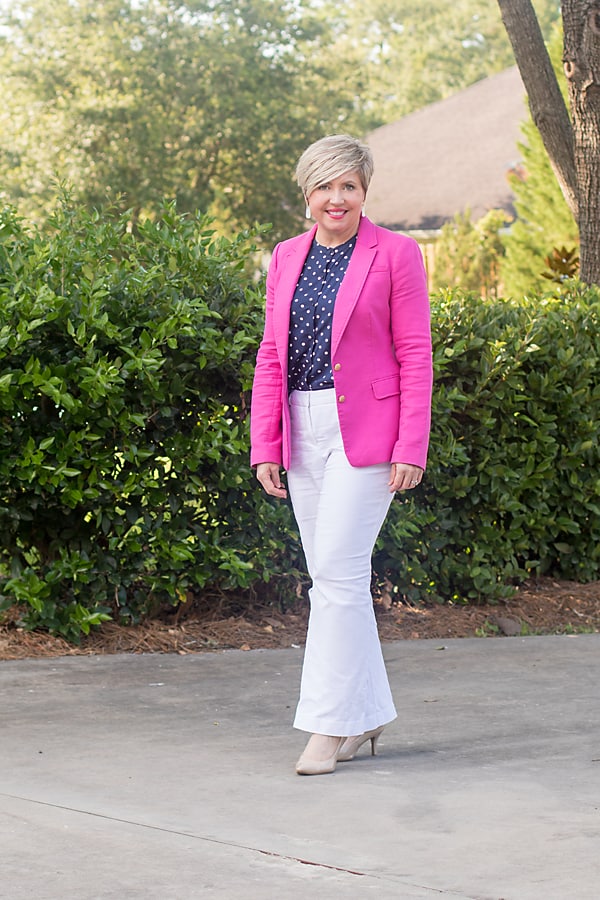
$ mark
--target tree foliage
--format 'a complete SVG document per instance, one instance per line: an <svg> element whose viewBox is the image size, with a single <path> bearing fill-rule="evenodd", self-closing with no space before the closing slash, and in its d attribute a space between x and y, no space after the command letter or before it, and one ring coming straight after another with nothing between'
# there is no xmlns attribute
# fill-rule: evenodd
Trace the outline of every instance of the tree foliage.
<svg viewBox="0 0 600 900"><path fill-rule="evenodd" d="M552 256L554 248L565 246L573 248L579 245L579 234L576 222L556 179L539 131L530 115L521 128L524 139L520 146L522 166L520 171L509 176L514 195L517 217L505 239L506 255L502 268L502 279L507 293L516 296L542 290L547 286L544 273L547 269L546 257ZM558 76L562 67L562 29L556 26L548 44L548 49L554 68ZM563 89L566 96L566 85L562 79Z"/></svg>
<svg viewBox="0 0 600 900"><path fill-rule="evenodd" d="M523 125L524 141L521 145L522 175L512 174L510 180L514 192L517 217L504 241L506 254L502 267L502 275L506 293L516 297L537 292L545 288L546 258L553 253L553 249L564 245L571 248L578 247L579 237L577 225L560 190L538 131L530 120Z"/></svg>
<svg viewBox="0 0 600 900"><path fill-rule="evenodd" d="M331 0L218 0L107 0L101 4L87 0L11 0L0 18L0 75L4 87L0 121L0 183L4 197L26 215L42 221L53 205L59 181L71 186L74 198L92 208L110 201L118 211L131 210L132 219L155 212L165 198L176 200L179 212L201 210L215 216L217 225L232 232L260 221L273 223L272 239L288 235L301 225L302 203L291 177L295 161L308 142L328 132L344 130L359 134L449 94L512 63L510 48L496 8L473 0L430 0L425 10L422 4L384 0L350 0L342 5ZM558 13L553 0L539 0L540 17L549 23Z"/></svg>
<svg viewBox="0 0 600 900"><path fill-rule="evenodd" d="M339 57L352 60L355 72L356 104L362 115L363 128L368 129L392 121L417 109L448 96L482 78L500 71L513 64L512 52L496 6L470 0L430 0L426 3L415 3L410 0L348 0L343 4L324 0L323 7L328 20L333 26L334 41L333 52ZM559 4L554 0L537 0L536 4L543 29L547 31L559 15Z"/></svg>
<svg viewBox="0 0 600 900"><path fill-rule="evenodd" d="M270 0L191 0L185 4L174 0L108 0L100 5L92 0L58 0L49 6L44 0L15 1L3 41L3 78L9 99L1 113L0 163L7 197L21 199L20 210L38 215L51 206L57 190L53 178L67 181L77 199L92 207L110 200L120 211L131 209L134 217L156 209L165 198L176 200L179 211L204 210L223 217L231 230L267 219L273 223L276 236L295 227L302 209L290 176L294 161L305 145L344 118L348 107L342 87L333 97L329 87L331 60L316 53L324 28L308 11L301 16L295 3Z"/></svg>
<svg viewBox="0 0 600 900"><path fill-rule="evenodd" d="M585 282L600 284L600 9L596 2L585 3L580 0L563 0L561 7L563 26L563 70L568 85L570 117L541 34L531 0L497 0L529 98L533 119L537 126L568 204L577 221L580 238L580 275Z"/></svg>
<svg viewBox="0 0 600 900"><path fill-rule="evenodd" d="M466 291L473 291L485 298L498 297L500 286L500 269L505 251L503 241L500 233L506 223L506 215L503 210L491 210L475 223L471 219L470 210L456 215L454 219L443 226L435 245L434 267L431 279L432 288L437 289L459 287Z"/></svg>

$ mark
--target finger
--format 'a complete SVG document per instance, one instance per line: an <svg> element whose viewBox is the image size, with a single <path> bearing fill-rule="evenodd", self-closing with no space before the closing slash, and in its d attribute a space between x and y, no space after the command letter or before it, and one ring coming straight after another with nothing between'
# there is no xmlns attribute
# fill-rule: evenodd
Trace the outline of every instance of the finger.
<svg viewBox="0 0 600 900"><path fill-rule="evenodd" d="M404 481L402 473L397 473L389 482L391 492L397 492L403 490L403 481Z"/></svg>
<svg viewBox="0 0 600 900"><path fill-rule="evenodd" d="M281 482L277 483L271 481L268 487L267 492L274 496L282 498L287 496L287 492Z"/></svg>
<svg viewBox="0 0 600 900"><path fill-rule="evenodd" d="M408 486L410 479L410 473L408 472L406 467L395 463L392 467L392 471L390 479L390 483L396 490L400 489L404 489Z"/></svg>
<svg viewBox="0 0 600 900"><path fill-rule="evenodd" d="M287 492L282 483L278 466L261 468L257 473L257 477L266 493L272 496L283 498L287 497Z"/></svg>
<svg viewBox="0 0 600 900"><path fill-rule="evenodd" d="M389 483L391 491L402 491L411 490L420 484L422 474L422 470L417 467L411 466L407 466L400 464L393 464Z"/></svg>

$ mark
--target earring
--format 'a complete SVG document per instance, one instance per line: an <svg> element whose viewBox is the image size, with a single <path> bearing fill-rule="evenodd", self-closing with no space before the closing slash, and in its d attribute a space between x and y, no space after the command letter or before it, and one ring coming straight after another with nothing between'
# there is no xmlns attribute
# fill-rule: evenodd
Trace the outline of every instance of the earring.
<svg viewBox="0 0 600 900"><path fill-rule="evenodd" d="M309 206L307 203L305 211L305 217L307 220L311 219L311 211Z"/></svg>
<svg viewBox="0 0 600 900"><path fill-rule="evenodd" d="M365 211L365 207L363 206L361 210L361 216L364 217L366 215Z"/></svg>

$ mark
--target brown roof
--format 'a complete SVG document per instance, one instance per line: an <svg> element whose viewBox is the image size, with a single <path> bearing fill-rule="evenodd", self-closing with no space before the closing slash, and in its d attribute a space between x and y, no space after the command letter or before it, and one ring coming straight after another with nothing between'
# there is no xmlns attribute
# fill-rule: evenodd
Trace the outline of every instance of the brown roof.
<svg viewBox="0 0 600 900"><path fill-rule="evenodd" d="M519 163L518 143L522 138L520 127L527 114L526 95L516 66L478 82L463 91L371 132L366 139L374 154L375 172L368 194L367 212L376 223L399 230L437 229L460 212L470 209L474 220L494 208L502 208L513 214L512 193L506 177L509 170Z"/></svg>

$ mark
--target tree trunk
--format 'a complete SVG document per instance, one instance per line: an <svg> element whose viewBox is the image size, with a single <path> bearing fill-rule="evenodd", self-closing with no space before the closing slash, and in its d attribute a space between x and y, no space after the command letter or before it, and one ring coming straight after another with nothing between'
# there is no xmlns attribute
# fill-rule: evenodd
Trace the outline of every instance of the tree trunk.
<svg viewBox="0 0 600 900"><path fill-rule="evenodd" d="M575 219L579 222L578 187L574 158L573 135L569 115L548 54L534 8L529 0L498 0L501 14L528 97L533 120L538 129L562 191ZM571 0L571 6L581 6L586 4Z"/></svg>
<svg viewBox="0 0 600 900"><path fill-rule="evenodd" d="M580 261L580 278L587 283L600 284L600 0L563 0L562 9L564 32L564 68L568 83L573 122L575 163L579 201Z"/></svg>

